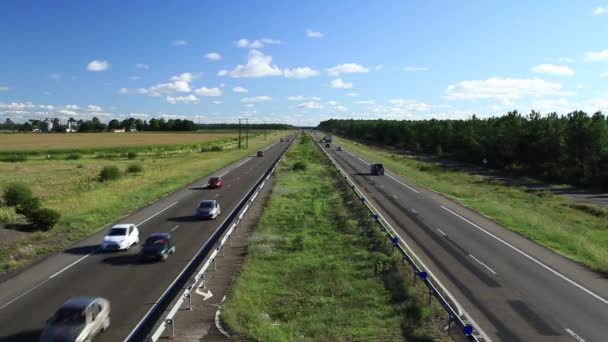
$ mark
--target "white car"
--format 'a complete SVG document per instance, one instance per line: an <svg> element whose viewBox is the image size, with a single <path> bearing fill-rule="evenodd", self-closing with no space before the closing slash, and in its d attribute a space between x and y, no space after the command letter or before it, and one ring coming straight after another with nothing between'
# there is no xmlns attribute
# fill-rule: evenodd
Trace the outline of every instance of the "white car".
<svg viewBox="0 0 608 342"><path fill-rule="evenodd" d="M102 246L102 250L127 250L133 245L139 243L139 232L137 226L134 224L119 224L113 226L108 232L103 241Z"/></svg>
<svg viewBox="0 0 608 342"><path fill-rule="evenodd" d="M40 337L40 341L44 342L49 341L74 341L78 342L91 341L99 333L107 330L110 326L110 302L106 299L99 297L77 297L69 300L63 304L47 322L47 324Z"/></svg>

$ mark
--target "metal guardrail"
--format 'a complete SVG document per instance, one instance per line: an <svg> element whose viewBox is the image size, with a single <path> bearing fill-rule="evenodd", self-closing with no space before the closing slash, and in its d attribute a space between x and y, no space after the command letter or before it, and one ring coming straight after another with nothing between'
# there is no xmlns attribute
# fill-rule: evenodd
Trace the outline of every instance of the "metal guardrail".
<svg viewBox="0 0 608 342"><path fill-rule="evenodd" d="M449 315L449 319L447 325L447 333L450 334L451 330L451 326L454 322L459 327L466 338L470 341L480 342L479 337L475 335L473 325L466 323L462 316L466 316L456 301L451 297L452 304L448 301L442 292L446 293L449 296L448 292L444 289L440 290L431 279L433 277L429 270L425 270L418 265L415 259L410 256L414 254L404 241L401 240L395 230L382 216L378 210L374 207L337 163L331 155L312 137L324 154L346 182L354 193L369 211L374 220L390 239L393 244L394 248L398 250L402 257L404 262L408 263L414 271L415 280L420 277L429 291L429 304L432 297L436 299Z"/></svg>
<svg viewBox="0 0 608 342"><path fill-rule="evenodd" d="M266 172L242 199L225 220L205 243L178 277L170 286L125 340L125 342L140 341L156 341L168 326L171 326L173 336L175 331L175 315L187 298L191 309L191 293L200 280L205 281L204 274L219 252L221 252L227 240L230 244L231 235L236 228L264 185L274 172L295 139L290 139L289 145ZM184 289L182 294L152 336L148 336L163 314L182 289ZM197 273L196 269L204 259L208 259ZM218 247L212 248L219 242ZM196 272L194 278L191 276Z"/></svg>

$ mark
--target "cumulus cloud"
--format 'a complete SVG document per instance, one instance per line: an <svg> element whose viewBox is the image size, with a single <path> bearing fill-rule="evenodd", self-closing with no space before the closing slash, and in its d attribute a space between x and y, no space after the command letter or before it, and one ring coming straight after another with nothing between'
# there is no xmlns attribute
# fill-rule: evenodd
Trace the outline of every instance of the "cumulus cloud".
<svg viewBox="0 0 608 342"><path fill-rule="evenodd" d="M216 101L212 101L212 103L218 105L222 103L223 102L219 101L215 100Z"/></svg>
<svg viewBox="0 0 608 342"><path fill-rule="evenodd" d="M394 106L410 111L425 111L429 110L431 106L423 102L415 101L417 100L411 100L398 98L388 99L388 103Z"/></svg>
<svg viewBox="0 0 608 342"><path fill-rule="evenodd" d="M86 109L86 110L91 111L99 112L102 111L102 108L98 106L92 105L88 105Z"/></svg>
<svg viewBox="0 0 608 342"><path fill-rule="evenodd" d="M566 95L562 90L562 85L559 83L555 83L536 78L532 79L521 79L493 77L485 80L469 80L450 85L446 90L446 98L451 99L469 100L482 99L498 99L506 102L526 96L562 95Z"/></svg>
<svg viewBox="0 0 608 342"><path fill-rule="evenodd" d="M141 88L137 90L137 93L143 94L147 94L151 96L159 96L165 94L172 94L178 92L191 92L190 84L195 77L190 73L182 73L182 74L171 77L170 82L166 83L162 83L152 86L148 88Z"/></svg>
<svg viewBox="0 0 608 342"><path fill-rule="evenodd" d="M309 67L296 67L298 68L289 69L285 69L284 72L284 76L287 78L303 79L316 76L319 75L319 71L313 69Z"/></svg>
<svg viewBox="0 0 608 342"><path fill-rule="evenodd" d="M601 73L600 76L602 78L608 78L608 72L603 72L605 73Z"/></svg>
<svg viewBox="0 0 608 342"><path fill-rule="evenodd" d="M237 86L232 88L232 91L236 93L247 93L248 91L248 89L241 86Z"/></svg>
<svg viewBox="0 0 608 342"><path fill-rule="evenodd" d="M257 50L250 50L248 57L247 65L237 65L232 71L220 70L217 75L221 76L228 75L234 78L252 78L270 76L279 76L283 74L282 70L277 66L272 64L272 57L264 55L263 53Z"/></svg>
<svg viewBox="0 0 608 342"><path fill-rule="evenodd" d="M407 66L402 69L407 72L420 71L426 71L431 70L427 67L411 66Z"/></svg>
<svg viewBox="0 0 608 342"><path fill-rule="evenodd" d="M585 55L585 60L590 62L601 61L608 61L608 49L603 49L605 50L588 52Z"/></svg>
<svg viewBox="0 0 608 342"><path fill-rule="evenodd" d="M333 88L341 88L345 89L354 87L353 86L353 83L351 83L345 82L342 78L338 78L333 80L330 82L330 87Z"/></svg>
<svg viewBox="0 0 608 342"><path fill-rule="evenodd" d="M211 60L219 60L221 59L221 55L219 53L213 52L211 52L204 55L204 58Z"/></svg>
<svg viewBox="0 0 608 342"><path fill-rule="evenodd" d="M269 96L258 96L254 97L246 97L241 99L240 101L244 103L262 102L265 101L270 101L273 99Z"/></svg>
<svg viewBox="0 0 608 342"><path fill-rule="evenodd" d="M70 110L77 110L80 108L76 105L67 105L64 107Z"/></svg>
<svg viewBox="0 0 608 342"><path fill-rule="evenodd" d="M244 39L239 39L238 41L234 42L235 46L241 48L258 49L262 48L266 45L274 45L279 44L282 42L279 40L268 38L264 38L257 40L257 39L252 41L242 38Z"/></svg>
<svg viewBox="0 0 608 342"><path fill-rule="evenodd" d="M119 93L124 94L125 94L129 93L129 89L127 88L123 88L125 87L119 89Z"/></svg>
<svg viewBox="0 0 608 342"><path fill-rule="evenodd" d="M358 96L358 94L354 92L350 92L345 95L353 97L355 96Z"/></svg>
<svg viewBox="0 0 608 342"><path fill-rule="evenodd" d="M87 70L90 71L97 72L104 71L110 68L110 64L108 61L102 60L94 60L90 62L89 62L87 66Z"/></svg>
<svg viewBox="0 0 608 342"><path fill-rule="evenodd" d="M187 45L187 41L183 40L175 40L171 43L175 46L183 46Z"/></svg>
<svg viewBox="0 0 608 342"><path fill-rule="evenodd" d="M543 64L535 66L532 69L533 72L540 73L556 75L564 75L569 76L574 75L574 72L570 67L550 64Z"/></svg>
<svg viewBox="0 0 608 342"><path fill-rule="evenodd" d="M300 103L298 106L298 108L311 109L323 109L324 107L322 104L315 101L306 101L308 102Z"/></svg>
<svg viewBox="0 0 608 342"><path fill-rule="evenodd" d="M0 86L0 91L8 91L9 89L9 87L7 86Z"/></svg>
<svg viewBox="0 0 608 342"><path fill-rule="evenodd" d="M375 100L360 100L358 101L354 101L355 104L375 104Z"/></svg>
<svg viewBox="0 0 608 342"><path fill-rule="evenodd" d="M594 15L602 15L608 13L608 6L598 6L593 12Z"/></svg>
<svg viewBox="0 0 608 342"><path fill-rule="evenodd" d="M291 101L306 101L308 100L319 101L322 99L319 97L314 96L310 97L301 95L298 95L294 96L289 96L287 99Z"/></svg>
<svg viewBox="0 0 608 342"><path fill-rule="evenodd" d="M150 68L150 66L146 64L142 63L137 63L136 66L136 68L147 70L151 69Z"/></svg>
<svg viewBox="0 0 608 342"><path fill-rule="evenodd" d="M173 104L182 103L198 103L199 99L195 96L191 94L190 95L184 96L179 96L175 97L171 96L167 96L166 99L169 103Z"/></svg>
<svg viewBox="0 0 608 342"><path fill-rule="evenodd" d="M149 114L143 113L129 113L128 117L139 118L148 118L149 116Z"/></svg>
<svg viewBox="0 0 608 342"><path fill-rule="evenodd" d="M348 108L342 105L338 105L338 106L333 107L333 109L339 112L344 112L348 111Z"/></svg>
<svg viewBox="0 0 608 342"><path fill-rule="evenodd" d="M329 76L339 76L340 74L355 73L365 73L369 71L368 69L358 64L354 63L347 63L345 64L337 65L333 67L326 70Z"/></svg>
<svg viewBox="0 0 608 342"><path fill-rule="evenodd" d="M324 34L320 32L311 30L312 29L307 29L306 32L307 37L312 38L323 38L324 36Z"/></svg>
<svg viewBox="0 0 608 342"><path fill-rule="evenodd" d="M220 96L222 95L222 91L221 89L216 87L214 88L207 88L204 86L194 91L197 95L204 96L210 96L215 97Z"/></svg>

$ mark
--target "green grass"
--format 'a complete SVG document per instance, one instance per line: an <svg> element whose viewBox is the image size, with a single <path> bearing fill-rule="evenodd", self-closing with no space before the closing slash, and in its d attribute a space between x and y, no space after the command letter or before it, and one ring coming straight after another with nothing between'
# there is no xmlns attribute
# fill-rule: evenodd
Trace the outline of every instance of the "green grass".
<svg viewBox="0 0 608 342"><path fill-rule="evenodd" d="M515 231L555 250L556 252L604 274L608 273L608 223L606 210L589 205L581 205L570 199L547 192L529 192L527 188L506 185L496 181L492 181L485 177L443 167L433 163L420 161L384 148L372 147L338 137L338 143L367 159L383 163L391 170L426 187L447 195L457 201L476 210Z"/></svg>
<svg viewBox="0 0 608 342"><path fill-rule="evenodd" d="M424 296L406 284L411 275L404 272L404 267L396 256L392 256L385 237L380 235L371 222L360 206L308 136L299 138L282 163L276 175L277 183L249 245L249 254L229 297L223 316L228 325L240 338L267 341L389 341L439 339L446 336L433 326L437 310L419 304Z"/></svg>
<svg viewBox="0 0 608 342"><path fill-rule="evenodd" d="M166 194L182 187L249 154L272 141L259 137L250 141L250 148L246 150L229 150L218 152L172 154L147 156L140 154L135 161L144 168L142 173L125 173L118 181L98 182L98 174L104 166L116 166L124 173L135 160L126 157L108 160L88 157L77 160L56 159L52 160L33 160L22 163L0 163L0 188L15 182L27 184L32 190L35 196L41 197L43 206L58 210L62 216L57 226L48 232L38 232L32 233L5 248L0 249L0 272L12 270L32 260L38 256L61 250L71 243L91 234L114 220L156 200ZM20 223L20 217L10 208L0 206L0 223Z"/></svg>

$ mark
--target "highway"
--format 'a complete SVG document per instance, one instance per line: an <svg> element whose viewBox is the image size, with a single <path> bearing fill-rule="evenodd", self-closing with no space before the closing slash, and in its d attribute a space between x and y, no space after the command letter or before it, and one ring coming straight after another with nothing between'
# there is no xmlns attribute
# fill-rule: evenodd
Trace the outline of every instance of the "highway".
<svg viewBox="0 0 608 342"><path fill-rule="evenodd" d="M364 194L396 230L425 266L458 303L486 338L495 341L606 341L608 334L608 279L581 266L465 207L439 194L388 171L384 176L370 176L369 171L369 162L348 151L336 151L336 143L327 148L322 143L322 148L329 152ZM317 141L322 137L314 133Z"/></svg>
<svg viewBox="0 0 608 342"><path fill-rule="evenodd" d="M140 263L137 254L140 248L136 245L126 252L104 253L98 251L105 230L92 235L62 253L51 256L8 279L0 284L0 341L36 341L47 320L58 307L68 299L75 296L102 296L111 301L111 327L95 341L123 341L130 333L185 267L196 253L229 214L288 146L289 142L277 142L267 147L264 157L257 157L253 154L213 174L223 176L224 188L217 190L206 189L207 176L114 223L138 223L141 242L149 234L155 232L173 232L177 252L164 263ZM192 216L199 202L204 199L219 199L223 214L214 221L201 221Z"/></svg>

